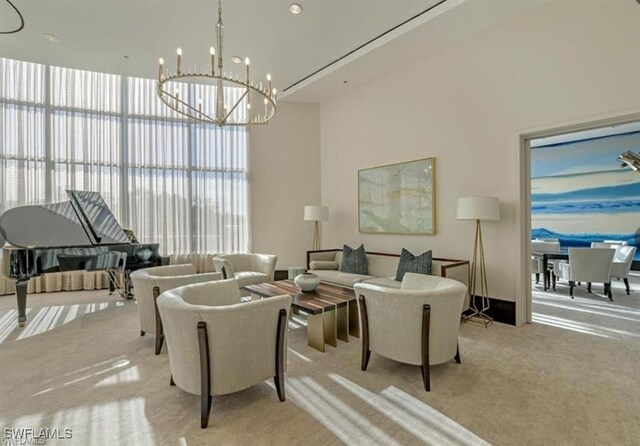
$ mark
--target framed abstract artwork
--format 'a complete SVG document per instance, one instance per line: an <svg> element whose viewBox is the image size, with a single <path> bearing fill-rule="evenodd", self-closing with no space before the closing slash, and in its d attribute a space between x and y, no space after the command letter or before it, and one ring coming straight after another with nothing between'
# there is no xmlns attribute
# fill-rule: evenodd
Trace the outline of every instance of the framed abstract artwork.
<svg viewBox="0 0 640 446"><path fill-rule="evenodd" d="M364 233L430 235L436 234L435 189L435 157L418 160L359 170L358 175L358 198L359 232Z"/></svg>

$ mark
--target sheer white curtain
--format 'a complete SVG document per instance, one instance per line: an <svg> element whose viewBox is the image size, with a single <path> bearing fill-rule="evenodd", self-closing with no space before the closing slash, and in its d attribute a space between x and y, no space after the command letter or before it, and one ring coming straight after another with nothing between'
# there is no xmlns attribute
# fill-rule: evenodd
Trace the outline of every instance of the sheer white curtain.
<svg viewBox="0 0 640 446"><path fill-rule="evenodd" d="M163 254L181 256L225 253L249 251L247 136L243 128L224 128L188 121L164 105L157 97L153 80L62 68L0 58L0 212L18 206L66 200L65 189L93 190L100 192L123 227L132 229L140 241L159 243ZM204 97L210 87L178 84L181 97ZM242 92L236 89L226 89L225 94L237 96ZM213 104L204 102L205 111Z"/></svg>
<svg viewBox="0 0 640 446"><path fill-rule="evenodd" d="M45 100L44 77L45 71L43 65L0 59L0 99L2 103L0 111L0 213L10 208L28 203L39 204L46 202L45 181L45 163L46 155L45 132Z"/></svg>
<svg viewBox="0 0 640 446"><path fill-rule="evenodd" d="M50 137L52 172L50 186L52 202L67 200L66 190L73 189L99 191L118 220L122 223L122 206L120 166L122 165L122 135L120 89L120 76L54 67L50 67L51 122Z"/></svg>

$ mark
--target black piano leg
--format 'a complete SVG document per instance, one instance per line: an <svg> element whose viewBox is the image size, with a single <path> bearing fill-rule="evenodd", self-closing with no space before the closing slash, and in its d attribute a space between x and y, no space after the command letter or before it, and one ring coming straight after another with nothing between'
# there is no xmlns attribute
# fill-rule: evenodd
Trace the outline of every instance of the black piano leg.
<svg viewBox="0 0 640 446"><path fill-rule="evenodd" d="M26 309L27 291L28 281L20 281L20 280L15 283L17 301L18 311L18 323L20 327L24 327L26 323Z"/></svg>

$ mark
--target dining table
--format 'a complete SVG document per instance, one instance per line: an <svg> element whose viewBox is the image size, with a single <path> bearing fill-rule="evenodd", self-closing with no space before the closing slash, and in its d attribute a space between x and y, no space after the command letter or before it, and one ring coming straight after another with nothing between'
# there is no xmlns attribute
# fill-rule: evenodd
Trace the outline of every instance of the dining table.
<svg viewBox="0 0 640 446"><path fill-rule="evenodd" d="M551 276L550 271L548 267L550 260L569 260L569 248L565 247L561 247L558 251L532 251L532 257L536 258L541 260L542 264L543 277L544 287L544 291L546 291L550 288L551 284Z"/></svg>

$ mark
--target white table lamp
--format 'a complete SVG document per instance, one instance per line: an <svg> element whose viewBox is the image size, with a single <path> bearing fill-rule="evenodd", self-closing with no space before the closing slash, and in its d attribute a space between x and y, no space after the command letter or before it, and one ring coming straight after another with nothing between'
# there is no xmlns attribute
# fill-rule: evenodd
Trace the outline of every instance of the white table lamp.
<svg viewBox="0 0 640 446"><path fill-rule="evenodd" d="M319 250L320 248L319 221L329 221L329 208L325 206L307 205L304 209L304 221L314 221L313 250Z"/></svg>
<svg viewBox="0 0 640 446"><path fill-rule="evenodd" d="M485 313L489 308L488 289L481 226L481 221L498 221L500 218L500 206L498 197L466 197L457 199L457 220L476 220L476 227L470 282L470 293L472 314L467 317L471 318L479 318L486 326L494 320ZM476 293L476 279L479 274L480 284L480 294L482 302L481 308L478 308L475 301Z"/></svg>

